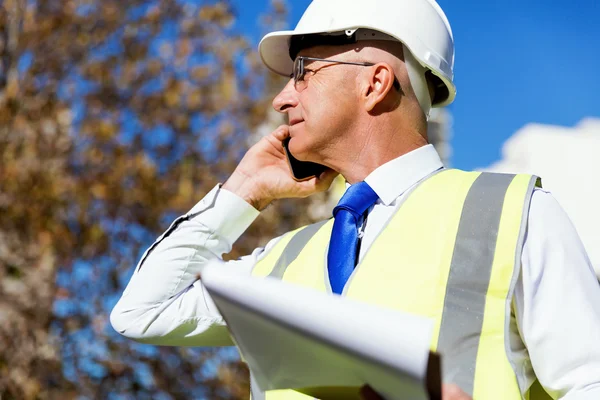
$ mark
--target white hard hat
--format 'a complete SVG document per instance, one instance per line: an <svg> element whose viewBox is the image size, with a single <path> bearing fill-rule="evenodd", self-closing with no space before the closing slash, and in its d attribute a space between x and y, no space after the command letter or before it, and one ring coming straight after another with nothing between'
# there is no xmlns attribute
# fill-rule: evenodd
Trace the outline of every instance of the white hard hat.
<svg viewBox="0 0 600 400"><path fill-rule="evenodd" d="M290 47L292 39L313 34L345 36L353 40L378 39L389 35L389 40L399 40L411 54L405 57L412 85L415 86L415 74L417 70L425 82L423 74L430 70L435 87L434 99L430 99L425 86L415 89L419 102L427 115L431 106L439 107L451 104L455 97L456 91L453 81L454 51L453 35L448 20L439 5L433 0L313 0L302 16L295 29L291 31L280 31L267 34L259 43L259 52L265 65L277 74L289 76L292 71L293 63ZM419 92L426 93L427 101L422 97ZM386 35L377 35L378 31Z"/></svg>

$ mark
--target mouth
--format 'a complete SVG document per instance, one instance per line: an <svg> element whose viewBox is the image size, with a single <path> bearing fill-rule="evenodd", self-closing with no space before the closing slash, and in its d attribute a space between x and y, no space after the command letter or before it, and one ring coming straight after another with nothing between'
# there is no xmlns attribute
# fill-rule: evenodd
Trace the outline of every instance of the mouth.
<svg viewBox="0 0 600 400"><path fill-rule="evenodd" d="M295 118L297 119L293 119L289 121L289 125L290 127L305 121L302 119Z"/></svg>

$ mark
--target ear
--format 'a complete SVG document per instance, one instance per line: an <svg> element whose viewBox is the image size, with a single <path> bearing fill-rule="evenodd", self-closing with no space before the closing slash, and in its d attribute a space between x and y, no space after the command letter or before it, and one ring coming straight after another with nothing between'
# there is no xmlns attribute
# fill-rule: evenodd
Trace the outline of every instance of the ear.
<svg viewBox="0 0 600 400"><path fill-rule="evenodd" d="M364 76L365 79L362 92L364 105L366 111L370 112L385 100L389 92L394 90L395 73L389 64L381 62L376 64L368 69Z"/></svg>

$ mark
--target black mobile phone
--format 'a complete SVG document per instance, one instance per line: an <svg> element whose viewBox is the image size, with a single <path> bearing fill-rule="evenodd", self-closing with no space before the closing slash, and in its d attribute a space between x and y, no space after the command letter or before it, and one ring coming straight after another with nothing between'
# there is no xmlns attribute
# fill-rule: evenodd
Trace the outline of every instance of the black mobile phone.
<svg viewBox="0 0 600 400"><path fill-rule="evenodd" d="M326 167L320 164L312 162L301 161L296 159L290 152L288 147L290 139L289 137L283 141L283 145L286 156L293 178L298 181L302 181L307 180L315 176L319 176L324 170L325 172Z"/></svg>

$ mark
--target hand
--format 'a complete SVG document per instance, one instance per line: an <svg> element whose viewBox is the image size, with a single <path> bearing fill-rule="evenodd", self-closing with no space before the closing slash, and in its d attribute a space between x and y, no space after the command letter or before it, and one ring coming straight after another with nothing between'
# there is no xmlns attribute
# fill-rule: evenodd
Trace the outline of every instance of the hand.
<svg viewBox="0 0 600 400"><path fill-rule="evenodd" d="M247 152L223 187L223 188L236 194L259 210L263 209L273 200L284 198L299 198L306 197L314 193L327 190L338 173L330 169L325 170L321 175L302 182L295 181L291 174L284 151L282 142L289 136L289 126L282 125L269 135L264 137Z"/></svg>
<svg viewBox="0 0 600 400"><path fill-rule="evenodd" d="M451 384L443 384L442 387L442 400L473 400L470 396L461 390L457 385ZM361 388L360 393L362 400L386 400L372 389L369 385L366 385Z"/></svg>
<svg viewBox="0 0 600 400"><path fill-rule="evenodd" d="M442 384L442 400L472 400L472 398L466 393L460 389L457 385L453 384Z"/></svg>

